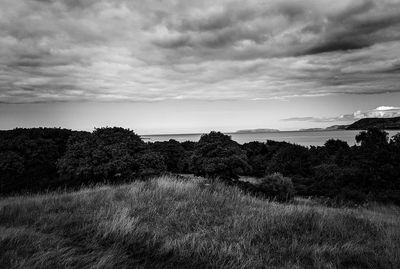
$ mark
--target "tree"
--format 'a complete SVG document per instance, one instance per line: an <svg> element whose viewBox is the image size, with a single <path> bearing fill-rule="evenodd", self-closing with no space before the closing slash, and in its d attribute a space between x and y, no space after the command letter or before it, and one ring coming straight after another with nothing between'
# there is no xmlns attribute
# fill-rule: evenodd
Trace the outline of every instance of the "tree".
<svg viewBox="0 0 400 269"><path fill-rule="evenodd" d="M343 150L347 150L350 148L347 142L336 139L330 139L325 142L324 146L327 151L330 155L336 154L338 151Z"/></svg>
<svg viewBox="0 0 400 269"><path fill-rule="evenodd" d="M139 164L139 168L137 172L137 176L146 178L154 176L159 175L166 171L166 165L164 161L164 159L162 155L156 152L152 152L148 151L140 155L138 159Z"/></svg>
<svg viewBox="0 0 400 269"><path fill-rule="evenodd" d="M139 172L144 167L140 159L145 150L145 144L138 135L128 129L113 127L115 128L103 128L97 129L92 133L80 133L71 137L68 143L66 153L58 162L58 170L61 176L69 180L74 179L81 183L91 181L102 181L107 180L111 181L124 180L132 176L137 176Z"/></svg>
<svg viewBox="0 0 400 269"><path fill-rule="evenodd" d="M11 191L17 190L17 189L22 187L21 180L20 176L24 173L24 168L23 158L15 152L11 151L2 151L0 154L0 193L5 193Z"/></svg>
<svg viewBox="0 0 400 269"><path fill-rule="evenodd" d="M178 171L181 173L191 174L193 173L192 166L191 161L192 163L192 156L195 149L195 147L197 144L197 142L190 141L186 141L179 144L184 148L184 152L179 161L177 165Z"/></svg>
<svg viewBox="0 0 400 269"><path fill-rule="evenodd" d="M388 133L383 130L381 130L377 128L369 128L367 131L363 131L359 133L356 137L356 141L357 143L361 143L361 147L373 149L378 148L383 146L384 147L388 145Z"/></svg>
<svg viewBox="0 0 400 269"><path fill-rule="evenodd" d="M192 168L195 175L203 176L211 178L219 177L220 179L233 180L238 179L238 176L251 169L247 161L247 157L245 151L242 150L237 143L232 140L230 136L217 132L211 132L208 134L202 135L195 148L192 158Z"/></svg>
<svg viewBox="0 0 400 269"><path fill-rule="evenodd" d="M159 153L164 159L164 161L166 165L166 169L171 172L177 173L181 171L178 170L180 170L178 166L180 161L184 156L185 151L183 147L178 141L171 139L171 140L163 142L156 142L152 144L151 145L152 150Z"/></svg>
<svg viewBox="0 0 400 269"><path fill-rule="evenodd" d="M267 168L266 174L270 174L278 172L286 176L293 176L297 175L302 176L309 176L311 173L310 155L307 148L299 145L293 145L291 144L278 150L271 160Z"/></svg>
<svg viewBox="0 0 400 269"><path fill-rule="evenodd" d="M2 192L8 192L40 190L46 188L54 186L57 176L56 161L60 156L61 152L56 143L56 136L61 133L70 134L70 130L43 128L35 128L31 129L16 129L8 131L0 131L0 153L3 157L3 168L5 171L0 172L4 178L7 174L9 179L5 178L2 181L7 181L3 186L8 186L1 189ZM15 167L16 163L20 163L18 170L11 174L10 167ZM63 142L59 141L60 149Z"/></svg>
<svg viewBox="0 0 400 269"><path fill-rule="evenodd" d="M259 142L249 142L251 143L246 143L242 145L242 150L243 148L246 152L246 156L247 154L248 161L252 169L251 170L251 176L260 177L264 176L267 167L268 161L272 158L273 152L269 150L269 148L267 144Z"/></svg>

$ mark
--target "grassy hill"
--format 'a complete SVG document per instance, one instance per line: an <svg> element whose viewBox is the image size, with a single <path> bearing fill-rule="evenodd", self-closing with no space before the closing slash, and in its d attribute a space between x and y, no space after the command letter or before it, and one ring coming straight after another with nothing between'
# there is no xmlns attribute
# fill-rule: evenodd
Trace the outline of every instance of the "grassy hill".
<svg viewBox="0 0 400 269"><path fill-rule="evenodd" d="M101 186L68 193L57 193L32 196L11 197L0 200L0 268L400 268L400 211L396 207L348 209L336 209L310 203L282 204L266 201L243 194L237 189L219 184L207 185L197 178L186 182L162 176L149 182L137 182L121 186Z"/></svg>

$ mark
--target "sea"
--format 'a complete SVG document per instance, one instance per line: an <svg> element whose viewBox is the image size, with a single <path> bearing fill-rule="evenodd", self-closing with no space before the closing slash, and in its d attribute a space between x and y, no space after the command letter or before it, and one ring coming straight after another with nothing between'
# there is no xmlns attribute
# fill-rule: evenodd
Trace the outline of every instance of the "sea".
<svg viewBox="0 0 400 269"><path fill-rule="evenodd" d="M291 131L269 132L264 132L256 133L252 132L246 133L225 133L231 136L232 139L240 144L242 144L254 141L265 142L268 140L278 141L282 141L305 146L322 146L328 139L339 139L346 142L351 146L356 144L355 136L361 132L357 130L334 130L330 131ZM162 134L158 135L141 135L142 139L146 142L166 141L173 139L180 142L189 141L193 141L197 142L200 138L202 134ZM390 137L400 132L400 130L395 131L387 131Z"/></svg>

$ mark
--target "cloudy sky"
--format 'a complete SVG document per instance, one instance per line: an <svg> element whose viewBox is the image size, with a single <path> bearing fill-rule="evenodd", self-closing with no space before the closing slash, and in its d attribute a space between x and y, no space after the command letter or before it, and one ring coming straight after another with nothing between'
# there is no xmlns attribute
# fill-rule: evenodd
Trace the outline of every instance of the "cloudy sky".
<svg viewBox="0 0 400 269"><path fill-rule="evenodd" d="M54 126L89 130L95 127L116 125L130 128L142 133L204 132L213 129L225 131L248 128L276 128L284 130L349 123L362 117L387 117L400 115L400 0L240 0L145 0L0 0L0 129L17 127Z"/></svg>

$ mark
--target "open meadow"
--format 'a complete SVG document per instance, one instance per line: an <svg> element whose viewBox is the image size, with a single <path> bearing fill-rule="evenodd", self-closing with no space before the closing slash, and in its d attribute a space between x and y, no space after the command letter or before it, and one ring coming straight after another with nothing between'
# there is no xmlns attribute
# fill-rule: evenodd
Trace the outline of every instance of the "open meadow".
<svg viewBox="0 0 400 269"><path fill-rule="evenodd" d="M118 186L100 186L82 189L75 192L53 193L12 197L0 199L0 268L195 268L400 268L400 208L392 206L361 208L331 208L306 201L282 204L249 196L236 188L217 183L209 185L198 179L184 181L165 176L145 182L140 181Z"/></svg>

